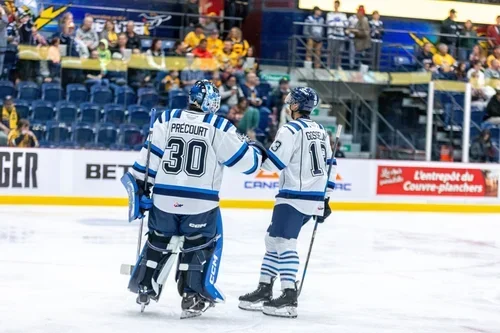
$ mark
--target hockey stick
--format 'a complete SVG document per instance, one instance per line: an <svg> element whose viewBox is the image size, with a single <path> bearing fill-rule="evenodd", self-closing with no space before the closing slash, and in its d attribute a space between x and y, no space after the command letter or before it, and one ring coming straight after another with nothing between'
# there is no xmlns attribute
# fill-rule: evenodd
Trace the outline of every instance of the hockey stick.
<svg viewBox="0 0 500 333"><path fill-rule="evenodd" d="M151 115L150 122L147 145L147 154L145 170L144 185L144 192L148 191L147 190L148 185L148 173L150 162L151 144L153 136L153 129L154 123L156 119L156 109L152 108L151 111ZM144 214L140 223L138 237L138 243L137 248L136 259L138 260L140 255L142 239L142 233L144 221Z"/></svg>
<svg viewBox="0 0 500 333"><path fill-rule="evenodd" d="M300 287L298 291L298 295L300 295L302 290L307 270L316 234L319 223L316 219L312 235L305 265L303 273L302 279L300 282ZM333 162L337 149L341 132L342 130L342 125L338 125L336 134L336 138L332 150L332 157L329 164L328 165L327 178L327 183L328 181L331 173Z"/></svg>

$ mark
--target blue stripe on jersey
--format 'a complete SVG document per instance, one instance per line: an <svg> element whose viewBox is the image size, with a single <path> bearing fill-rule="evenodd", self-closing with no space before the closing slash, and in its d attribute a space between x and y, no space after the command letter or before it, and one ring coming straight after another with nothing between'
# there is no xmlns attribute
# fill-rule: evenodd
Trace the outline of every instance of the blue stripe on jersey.
<svg viewBox="0 0 500 333"><path fill-rule="evenodd" d="M324 129L323 125L319 124L318 124L321 129L324 130Z"/></svg>
<svg viewBox="0 0 500 333"><path fill-rule="evenodd" d="M301 129L300 126L293 122L290 122L286 124L291 126L298 131L302 130Z"/></svg>
<svg viewBox="0 0 500 333"><path fill-rule="evenodd" d="M136 171L145 174L146 169L145 166L143 166L135 162L133 166L131 167ZM156 177L157 173L157 172L151 169L148 169L148 176L154 178Z"/></svg>
<svg viewBox="0 0 500 333"><path fill-rule="evenodd" d="M305 122L299 119L295 120L300 123L304 128L307 128L308 126Z"/></svg>
<svg viewBox="0 0 500 333"><path fill-rule="evenodd" d="M173 118L180 118L182 111L182 109L177 109L174 113Z"/></svg>
<svg viewBox="0 0 500 333"><path fill-rule="evenodd" d="M153 193L166 196L179 197L212 201L219 201L218 191L190 187L178 186L160 184L156 184L153 188Z"/></svg>
<svg viewBox="0 0 500 333"><path fill-rule="evenodd" d="M249 148L248 144L245 142L244 142L240 149L228 160L225 162L223 164L229 167L231 167L233 166L241 160Z"/></svg>
<svg viewBox="0 0 500 333"><path fill-rule="evenodd" d="M233 127L232 123L228 120L223 130L225 132L226 132L232 127Z"/></svg>
<svg viewBox="0 0 500 333"><path fill-rule="evenodd" d="M335 183L331 181L328 181L327 186L328 188L335 189Z"/></svg>
<svg viewBox="0 0 500 333"><path fill-rule="evenodd" d="M224 120L225 119L221 117L217 117L217 118L214 123L214 125L217 129L221 129L219 128L221 127Z"/></svg>
<svg viewBox="0 0 500 333"><path fill-rule="evenodd" d="M213 115L212 113L208 113L210 114L206 114L204 117L203 122L208 123L210 123L212 119Z"/></svg>
<svg viewBox="0 0 500 333"><path fill-rule="evenodd" d="M162 117L164 113L163 111L157 119L159 123L163 123L163 121Z"/></svg>
<svg viewBox="0 0 500 333"><path fill-rule="evenodd" d="M288 129L292 134L296 134L295 133L289 126L285 125L284 124L284 128Z"/></svg>
<svg viewBox="0 0 500 333"><path fill-rule="evenodd" d="M287 251L283 252L280 256L280 257L283 256L290 254L295 254L296 256L297 252L298 251Z"/></svg>
<svg viewBox="0 0 500 333"><path fill-rule="evenodd" d="M155 155L160 158L162 158L164 154L164 151L163 151L158 147L153 144L151 144L151 152ZM144 145L143 144L143 148L148 149L148 145L149 141L146 141Z"/></svg>
<svg viewBox="0 0 500 333"><path fill-rule="evenodd" d="M267 153L268 153L268 157L273 164L280 170L282 170L286 167L274 153L270 150L268 150Z"/></svg>
<svg viewBox="0 0 500 333"><path fill-rule="evenodd" d="M169 122L171 117L171 110L167 110L164 112L165 118L165 122Z"/></svg>
<svg viewBox="0 0 500 333"><path fill-rule="evenodd" d="M254 163L252 167L248 170L243 173L248 175L253 173L257 170L258 166L258 157L256 149L252 147L254 155Z"/></svg>
<svg viewBox="0 0 500 333"><path fill-rule="evenodd" d="M300 191L282 190L281 189L276 197L276 198L295 199L303 200L316 201L324 201L325 194L323 192L309 191L311 192L303 191L305 192Z"/></svg>

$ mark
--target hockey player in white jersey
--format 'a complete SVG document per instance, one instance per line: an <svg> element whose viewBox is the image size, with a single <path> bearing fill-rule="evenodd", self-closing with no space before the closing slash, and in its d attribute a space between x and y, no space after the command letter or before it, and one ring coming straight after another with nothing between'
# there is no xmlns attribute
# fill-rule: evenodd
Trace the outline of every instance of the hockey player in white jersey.
<svg viewBox="0 0 500 333"><path fill-rule="evenodd" d="M152 299L158 301L164 283L180 252L180 256L176 276L178 291L182 298L181 306L183 311L181 318L198 316L217 301L224 301L224 295L215 287L222 251L222 223L219 208L219 191L222 179L224 165L246 174L252 174L259 170L266 151L262 145L244 140L229 121L214 114L220 107L220 93L210 81L204 80L195 83L189 94L189 110L166 110L155 122L151 141L149 168L146 170L148 152L146 143L132 169L122 180L127 188L135 188L131 196L138 206L134 218L140 217L149 209L147 241L131 275L129 286L130 291L138 294L137 302L144 307ZM147 190L143 191L146 172L147 176Z"/></svg>
<svg viewBox="0 0 500 333"><path fill-rule="evenodd" d="M264 314L285 317L297 317L298 293L296 283L296 276L299 266L299 259L297 251L297 239L302 226L314 215L318 222L323 222L331 213L329 205L329 193L333 188L336 171L333 167L329 181L327 177L327 162L335 164L332 155L328 134L322 125L310 120L309 114L318 105L318 96L312 88L295 88L290 92L285 101L294 120L281 127L274 142L268 151L268 158L261 167L267 171L281 172L279 186L271 222L265 237L266 250L261 267L259 284L257 290L240 297L239 308L253 311L262 310ZM273 282L280 275L282 294L279 298L272 299Z"/></svg>

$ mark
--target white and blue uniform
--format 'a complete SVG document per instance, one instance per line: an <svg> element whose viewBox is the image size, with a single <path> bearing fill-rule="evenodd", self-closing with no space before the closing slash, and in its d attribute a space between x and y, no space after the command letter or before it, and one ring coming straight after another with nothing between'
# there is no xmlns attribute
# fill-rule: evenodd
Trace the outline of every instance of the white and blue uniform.
<svg viewBox="0 0 500 333"><path fill-rule="evenodd" d="M159 211L173 214L194 215L209 211L219 206L219 194L223 173L224 166L230 167L246 174L252 174L259 170L262 158L258 150L247 144L243 138L236 133L236 129L228 120L213 114L205 114L201 112L177 109L170 111L165 111L154 124L149 168L148 173L148 183L153 185L153 199L154 207L149 221L155 223L154 219L155 211ZM135 179L144 179L147 154L147 143L145 143L138 160L134 163L132 173Z"/></svg>
<svg viewBox="0 0 500 333"><path fill-rule="evenodd" d="M323 126L307 118L300 118L283 126L278 132L275 140L268 152L268 159L263 163L262 168L269 171L281 172L278 192L273 213L272 221L265 239L266 252L262 266L260 282L268 283L279 274L281 279L282 289L294 288L299 264L299 259L296 249L296 242L301 228L313 215L322 216L324 209L324 199L333 188L336 175L335 164L332 168L329 181L327 179L328 165L331 161L332 154L329 137Z"/></svg>

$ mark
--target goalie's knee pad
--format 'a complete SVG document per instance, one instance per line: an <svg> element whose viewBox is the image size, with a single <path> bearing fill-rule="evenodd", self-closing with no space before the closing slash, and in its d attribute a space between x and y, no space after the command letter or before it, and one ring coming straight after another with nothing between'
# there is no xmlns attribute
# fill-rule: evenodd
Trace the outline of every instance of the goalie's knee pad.
<svg viewBox="0 0 500 333"><path fill-rule="evenodd" d="M216 237L211 239L204 237L186 237L182 251L178 269L178 293L182 296L184 292L195 292L204 295L204 277L206 274L210 260L214 252L215 244L217 240Z"/></svg>
<svg viewBox="0 0 500 333"><path fill-rule="evenodd" d="M178 236L166 237L159 233L153 231L148 233L148 239L132 273L128 287L131 291L136 293L140 291L151 291L153 296L159 297L161 293L162 287L167 278L170 271L175 262L177 255L182 244L182 238Z"/></svg>

